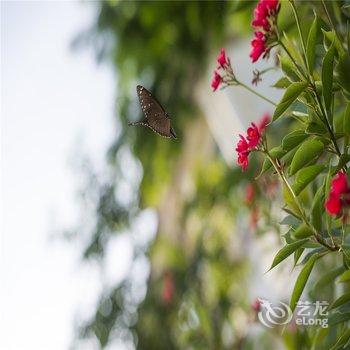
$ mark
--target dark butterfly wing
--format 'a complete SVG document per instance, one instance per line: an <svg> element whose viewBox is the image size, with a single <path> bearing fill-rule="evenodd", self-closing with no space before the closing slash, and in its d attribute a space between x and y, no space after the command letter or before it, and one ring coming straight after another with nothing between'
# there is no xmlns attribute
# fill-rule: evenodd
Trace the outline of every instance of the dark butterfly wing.
<svg viewBox="0 0 350 350"><path fill-rule="evenodd" d="M137 87L137 92L142 110L145 116L145 121L140 124L150 127L154 131L160 135L164 137L171 137L176 138L176 135L173 129L172 130L170 119L163 108L153 95L145 88L139 85Z"/></svg>

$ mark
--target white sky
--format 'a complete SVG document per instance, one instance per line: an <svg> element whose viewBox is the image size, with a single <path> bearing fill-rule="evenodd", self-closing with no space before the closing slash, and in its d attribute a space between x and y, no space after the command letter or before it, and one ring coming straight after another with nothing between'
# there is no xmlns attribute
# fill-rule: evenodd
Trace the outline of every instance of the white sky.
<svg viewBox="0 0 350 350"><path fill-rule="evenodd" d="M69 165L69 154L74 150L78 139L82 140L84 150L97 162L101 162L112 137L112 124L115 91L113 74L107 65L96 66L91 50L72 52L68 46L77 33L91 25L95 14L93 3L67 2L1 2L1 76L2 182L2 195L1 290L0 349L67 349L73 334L73 322L79 305L84 304L88 310L98 294L97 271L93 266L83 266L79 264L79 253L81 249L74 244L50 241L50 218L63 226L71 224L77 217L77 207L74 201L77 181ZM128 242L124 242L124 251L128 246Z"/></svg>

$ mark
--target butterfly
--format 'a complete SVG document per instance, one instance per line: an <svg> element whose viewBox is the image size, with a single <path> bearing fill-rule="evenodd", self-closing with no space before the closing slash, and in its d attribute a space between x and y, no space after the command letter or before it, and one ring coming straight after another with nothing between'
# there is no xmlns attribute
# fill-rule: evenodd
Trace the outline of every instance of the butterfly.
<svg viewBox="0 0 350 350"><path fill-rule="evenodd" d="M129 122L128 125L132 126L136 125L140 125L148 127L161 136L168 138L172 138L177 139L177 135L171 125L171 121L169 116L162 106L156 99L147 89L140 85L137 85L137 92L142 110L145 116L143 120L135 122Z"/></svg>

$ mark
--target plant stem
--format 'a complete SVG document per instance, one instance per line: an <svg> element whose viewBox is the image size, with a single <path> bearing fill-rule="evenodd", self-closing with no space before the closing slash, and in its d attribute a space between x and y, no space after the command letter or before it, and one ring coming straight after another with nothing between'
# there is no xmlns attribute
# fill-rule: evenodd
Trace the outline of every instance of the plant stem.
<svg viewBox="0 0 350 350"><path fill-rule="evenodd" d="M267 157L280 177L283 182L290 192L299 211L302 219L305 224L313 231L313 235L316 241L320 244L326 248L331 251L335 251L340 250L338 246L334 244L333 239L332 241L334 245L332 246L330 245L326 242L324 240L319 234L313 225L311 225L307 218L305 213L297 197L288 181L283 172L280 168L276 163L267 150L264 150L265 153Z"/></svg>
<svg viewBox="0 0 350 350"><path fill-rule="evenodd" d="M340 157L341 153L339 148L334 134L333 129L329 122L326 111L323 107L322 102L317 92L315 83L313 78L312 73L309 68L308 63L306 56L306 47L302 33L300 24L300 20L297 11L294 0L289 0L293 10L300 38L304 55L304 59L307 69L309 73L308 76L303 75L310 84L311 84L316 102L319 106L321 113L324 116L321 119L325 125L327 129L338 156ZM327 8L326 8L323 0L321 0L324 7L325 11L332 26L334 27L328 12ZM287 54L291 57L290 52L289 54L282 42L281 43L282 47L286 50ZM295 61L293 61L297 68L298 67ZM334 29L336 34L335 27Z"/></svg>
<svg viewBox="0 0 350 350"><path fill-rule="evenodd" d="M313 83L312 85L313 91L316 101L319 106L321 113L323 116L322 120L324 123L328 131L331 138L333 144L337 153L338 157L341 157L341 153L334 134L332 126L331 126L327 117L327 114L324 108L321 100L317 92L316 87Z"/></svg>
<svg viewBox="0 0 350 350"><path fill-rule="evenodd" d="M343 42L340 39L340 37L337 31L336 27L333 22L328 10L324 1L325 0L321 0L321 2L327 17L331 27L332 27L333 30L335 34L339 41L339 42Z"/></svg>
<svg viewBox="0 0 350 350"><path fill-rule="evenodd" d="M251 88L247 85L237 80L236 79L237 84L243 87L249 91L262 99L266 101L274 106L277 106L277 104L271 100L259 93L253 89Z"/></svg>
<svg viewBox="0 0 350 350"><path fill-rule="evenodd" d="M302 69L297 63L294 58L291 54L288 49L285 45L281 39L278 39L278 41L281 46L287 54L288 56L295 66L298 72L299 72L301 76L302 77L298 76L302 79L308 80L307 76L306 75L303 71Z"/></svg>
<svg viewBox="0 0 350 350"><path fill-rule="evenodd" d="M302 33L301 29L300 20L297 11L294 1L295 0L289 0L290 4L291 4L296 21L297 26L301 42L304 55L303 59L304 59L305 62L304 62L308 70L309 70L307 58L306 60L306 47Z"/></svg>
<svg viewBox="0 0 350 350"><path fill-rule="evenodd" d="M345 240L345 224L343 220L342 225L342 240L341 244L343 245Z"/></svg>

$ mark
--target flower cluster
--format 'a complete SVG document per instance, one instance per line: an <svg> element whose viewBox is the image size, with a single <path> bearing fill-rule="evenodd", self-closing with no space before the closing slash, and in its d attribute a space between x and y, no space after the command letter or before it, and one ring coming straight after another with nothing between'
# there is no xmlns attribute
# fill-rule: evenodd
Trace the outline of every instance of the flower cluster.
<svg viewBox="0 0 350 350"><path fill-rule="evenodd" d="M279 0L259 0L259 1L254 11L254 17L252 23L252 25L255 31L253 40L251 42L251 50L250 57L252 60L252 62L256 62L260 57L262 55L266 56L269 52L271 43L275 40L276 36L275 29L276 20L278 11L280 7Z"/></svg>
<svg viewBox="0 0 350 350"><path fill-rule="evenodd" d="M337 216L342 213L344 208L350 204L350 189L348 183L347 177L345 173L341 171L332 179L330 192L328 197L325 203L325 207L327 211L330 215Z"/></svg>
<svg viewBox="0 0 350 350"><path fill-rule="evenodd" d="M218 66L217 68L214 72L213 78L211 82L211 86L214 92L215 91L216 91L222 83L226 84L230 81L234 81L235 80L235 76L233 72L229 58L226 55L225 49L222 48L219 55L218 54L217 61Z"/></svg>
<svg viewBox="0 0 350 350"><path fill-rule="evenodd" d="M238 155L237 162L241 167L244 172L247 168L249 163L249 155L251 151L255 150L260 143L262 135L266 127L270 120L269 115L265 114L257 126L255 123L251 123L251 126L247 130L247 135L245 136L239 135L240 139L237 144L236 151Z"/></svg>

